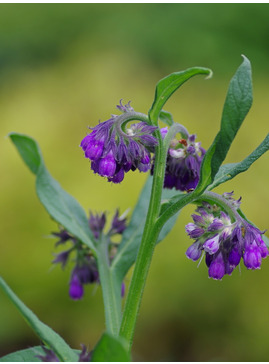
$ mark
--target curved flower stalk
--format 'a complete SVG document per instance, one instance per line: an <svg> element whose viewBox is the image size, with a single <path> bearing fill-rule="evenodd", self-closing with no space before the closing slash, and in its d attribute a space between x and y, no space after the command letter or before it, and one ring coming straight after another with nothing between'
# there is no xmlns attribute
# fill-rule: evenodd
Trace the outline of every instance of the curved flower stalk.
<svg viewBox="0 0 269 364"><path fill-rule="evenodd" d="M75 265L71 273L69 285L69 295L71 299L76 300L82 299L84 295L84 285L88 284L99 283L99 274L96 260L91 251L91 250L77 239L72 236L68 231L61 229L59 233L54 232L53 235L60 238L55 244L55 246L65 244L69 240L72 244L71 248L67 249L56 255L56 256L52 263L60 263L64 269L69 260L72 252L76 252ZM117 244L112 242L111 237L118 234L122 234L127 227L126 223L127 219L123 216L119 216L119 210L116 210L115 214L112 220L110 228L107 234L105 234L108 244L108 251L110 262L112 261L117 249ZM106 213L96 214L90 213L89 221L89 226L94 236L98 241L104 233L104 229L106 224ZM124 283L122 283L122 296L124 296Z"/></svg>
<svg viewBox="0 0 269 364"><path fill-rule="evenodd" d="M205 256L205 261L208 268L209 277L217 280L221 280L225 274L231 275L233 271L239 264L242 258L247 269L260 269L262 258L266 258L269 254L269 251L262 238L263 232L250 224L235 212L231 217L218 205L203 201L201 206L197 207L197 214L192 214L193 222L186 225L186 232L195 242L186 250L186 256L193 261L197 261L204 252ZM226 199L228 210L236 212L240 205L241 199L235 201L232 197L232 193L223 193L222 200Z"/></svg>
<svg viewBox="0 0 269 364"><path fill-rule="evenodd" d="M137 169L141 172L147 172L151 167L151 154L154 150L154 146L157 144L157 140L152 134L158 128L147 124L147 116L139 113L134 112L133 108L129 104L123 105L121 101L117 107L124 115L112 115L111 119L101 123L92 128L92 132L83 139L80 145L85 153L85 157L91 161L91 169L100 176L107 177L108 181L115 183L119 183L123 181L125 173L131 170L134 171ZM127 122L132 120L142 120L142 121L127 128L126 127Z"/></svg>

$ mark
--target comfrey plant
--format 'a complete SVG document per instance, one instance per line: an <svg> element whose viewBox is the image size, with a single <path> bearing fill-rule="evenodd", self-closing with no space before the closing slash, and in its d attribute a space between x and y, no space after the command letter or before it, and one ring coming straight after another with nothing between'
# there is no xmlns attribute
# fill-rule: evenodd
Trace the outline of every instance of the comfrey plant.
<svg viewBox="0 0 269 364"><path fill-rule="evenodd" d="M209 149L205 151L194 134L190 134L184 126L174 122L171 114L163 110L164 105L173 93L185 82L196 75L212 76L209 69L197 67L171 74L158 82L153 103L147 115L134 111L129 102L126 106L121 102L117 107L120 113L90 129L79 145L93 172L113 184L123 183L125 174L137 170L149 176L131 216L121 215L117 209L110 225L106 226L106 212L90 213L89 218L74 198L64 191L47 170L38 144L30 137L15 133L9 135L24 161L36 177L36 188L39 199L53 219L59 224L59 231L51 234L58 239L55 246L65 246L64 250L54 256L53 264L60 264L63 268L68 264L74 264L69 281L69 295L75 301L83 298L85 284L97 284L102 288L106 325L106 331L92 351L88 352L84 342L80 351L72 349L58 334L39 320L14 293L1 277L0 285L42 341L42 346L7 355L1 361L129 361L135 326L148 272L156 243L164 239L176 222L179 211L190 203L196 205L196 211L192 216L193 222L186 224L186 232L193 241L186 251L187 258L196 261L204 257L210 278L221 281L225 275L231 275L242 260L247 269L255 270L261 267L262 260L269 255L267 239L263 232L245 217L241 209L241 197L235 200L231 191L220 195L211 190L248 169L257 159L269 149L269 134L255 150L240 163L222 164L239 129L252 104L251 66L247 58L243 56L243 61L230 83L223 110L220 129ZM125 293L124 278L133 264L135 264L128 292ZM159 121L168 125L163 128L159 128ZM122 298L125 294L126 300L122 311ZM113 239L117 234L121 241Z"/></svg>

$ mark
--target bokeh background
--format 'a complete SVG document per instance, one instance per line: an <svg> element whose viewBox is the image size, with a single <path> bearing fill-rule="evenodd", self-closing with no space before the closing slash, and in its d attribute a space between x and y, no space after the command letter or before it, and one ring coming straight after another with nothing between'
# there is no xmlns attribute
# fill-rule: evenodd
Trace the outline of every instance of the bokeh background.
<svg viewBox="0 0 269 364"><path fill-rule="evenodd" d="M51 231L57 230L57 225L48 216L35 195L34 177L23 164L15 149L6 136L9 132L14 131L31 135L39 142L47 165L52 174L68 192L75 196L86 210L113 212L117 206L123 211L134 206L146 176L139 173L129 173L122 184L113 186L92 172L79 147L80 140L86 135L87 127L107 118L116 111L115 106L121 98L132 103L135 110L146 113L151 105L157 80L172 72L195 66L211 67L215 75L210 81L197 76L182 87L166 105L166 109L172 112L175 120L185 125L208 148L218 130L223 105L229 81L241 62L241 54L248 56L253 65L254 104L229 153L226 162L237 162L249 154L262 140L268 132L269 36L269 4L0 4L0 130L1 176L0 233L1 240L0 273L25 303L46 323L54 328L73 348L79 348L81 342L93 348L104 329L104 319L100 287L87 287L85 299L73 303L68 296L69 267L64 272L58 267L51 269L55 240L47 238ZM190 242L184 231L194 207L188 206L165 241L157 247L138 320L134 346L134 360L139 361L269 361L269 259L265 260L259 271L236 270L231 277L227 276L220 282L208 279L204 262L197 270L196 264L186 259L184 253ZM246 173L218 188L219 192L235 190L235 197L243 196L242 209L262 230L269 227L268 155L265 155ZM0 355L39 344L39 341L4 294L0 291Z"/></svg>

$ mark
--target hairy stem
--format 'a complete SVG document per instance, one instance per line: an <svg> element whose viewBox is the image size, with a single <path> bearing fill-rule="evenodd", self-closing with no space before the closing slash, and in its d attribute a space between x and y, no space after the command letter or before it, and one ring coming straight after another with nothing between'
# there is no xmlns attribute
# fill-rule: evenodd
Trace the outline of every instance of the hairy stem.
<svg viewBox="0 0 269 364"><path fill-rule="evenodd" d="M147 217L141 243L136 262L129 290L123 314L122 322L120 330L120 335L127 341L129 350L131 349L135 326L147 277L155 245L157 240L158 234L154 229L154 226L157 220L160 210L161 199L163 184L166 161L166 153L159 130L155 132L159 142L155 150L155 161L153 183Z"/></svg>

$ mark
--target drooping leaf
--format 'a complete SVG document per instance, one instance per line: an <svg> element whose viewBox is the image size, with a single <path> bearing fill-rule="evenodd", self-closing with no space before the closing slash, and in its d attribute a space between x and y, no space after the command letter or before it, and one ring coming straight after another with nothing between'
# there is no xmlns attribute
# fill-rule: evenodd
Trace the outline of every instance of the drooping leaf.
<svg viewBox="0 0 269 364"><path fill-rule="evenodd" d="M19 152L25 163L36 176L36 188L39 199L53 219L59 223L64 227L72 234L86 244L95 252L94 242L94 238L88 224L88 220L85 212L76 200L72 196L62 189L60 185L49 173L45 166L39 146L35 140L28 136L16 133L11 133L9 136Z"/></svg>
<svg viewBox="0 0 269 364"><path fill-rule="evenodd" d="M226 156L231 145L238 131L252 104L252 91L251 68L249 60L243 56L243 61L232 79L230 83L223 110L220 130L212 144L203 158L199 183L195 191L196 194L203 192L212 182Z"/></svg>
<svg viewBox="0 0 269 364"><path fill-rule="evenodd" d="M132 265L135 261L141 241L148 209L153 178L152 176L149 176L142 190L137 203L134 210L129 224L125 231L124 231L121 243L119 245L117 253L115 257L112 262L111 269L117 272L119 279L123 279L126 274ZM159 242L164 239L171 230L175 223L178 215L176 215L169 219L163 227L159 235L158 243ZM162 196L162 202L168 200L175 192L164 188Z"/></svg>
<svg viewBox="0 0 269 364"><path fill-rule="evenodd" d="M0 286L24 318L29 325L40 339L46 345L58 356L60 360L65 361L78 361L78 356L59 335L48 326L39 320L37 316L25 305L11 289L3 279L4 278L0 277Z"/></svg>
<svg viewBox="0 0 269 364"><path fill-rule="evenodd" d="M250 166L260 157L266 152L269 150L269 133L266 137L258 147L247 157L242 161L241 162L222 165L219 170L215 177L213 182L209 187L209 189L212 189L225 182L233 178L238 174L243 172L249 169Z"/></svg>
<svg viewBox="0 0 269 364"><path fill-rule="evenodd" d="M92 357L92 361L97 362L127 362L131 361L130 356L128 352L125 348L123 340L116 338L111 335L107 333L104 333L100 340L97 344L93 352Z"/></svg>
<svg viewBox="0 0 269 364"><path fill-rule="evenodd" d="M150 118L153 122L157 123L160 114L163 107L172 94L183 84L192 77L199 74L203 74L208 75L209 78L212 74L212 72L210 69L199 67L194 67L188 69L184 71L178 72L173 73L166 77L160 80L157 84L155 92L155 97L149 113Z"/></svg>

